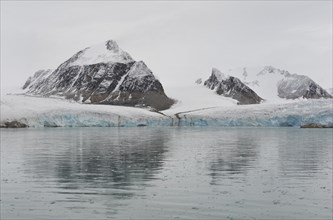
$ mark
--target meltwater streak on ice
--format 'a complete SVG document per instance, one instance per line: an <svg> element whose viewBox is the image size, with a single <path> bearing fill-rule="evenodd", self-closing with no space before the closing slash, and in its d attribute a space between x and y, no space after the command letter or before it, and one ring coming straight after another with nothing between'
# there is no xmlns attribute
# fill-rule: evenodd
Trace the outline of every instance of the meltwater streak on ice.
<svg viewBox="0 0 333 220"><path fill-rule="evenodd" d="M332 129L318 130L314 129L270 128L180 128L68 128L46 129L1 129L1 219L15 218L38 219L103 219L107 218L124 219L170 219L174 218L203 219L332 219Z"/></svg>

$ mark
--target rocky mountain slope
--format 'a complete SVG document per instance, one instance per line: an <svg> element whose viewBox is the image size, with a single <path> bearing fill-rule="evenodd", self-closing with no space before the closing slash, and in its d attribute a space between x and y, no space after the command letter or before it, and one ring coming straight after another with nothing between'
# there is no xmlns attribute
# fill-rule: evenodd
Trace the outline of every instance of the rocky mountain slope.
<svg viewBox="0 0 333 220"><path fill-rule="evenodd" d="M231 76L226 76L216 68L212 68L212 73L208 80L204 81L204 85L213 90L215 90L218 95L222 95L226 97L229 97L233 99L238 100L238 104L259 104L263 99L260 97L251 89L246 85L239 79L235 77Z"/></svg>
<svg viewBox="0 0 333 220"><path fill-rule="evenodd" d="M292 74L287 71L283 70L270 66L264 66L266 67L250 68L240 68L227 71L231 75L240 77L244 83L252 89L260 96L264 99L268 100L281 99L291 99L304 98L308 99L329 98L333 98L330 94L319 85L310 78L308 76L296 74Z"/></svg>
<svg viewBox="0 0 333 220"><path fill-rule="evenodd" d="M158 110L167 109L175 102L166 96L162 84L156 79L151 70L147 67L143 61L134 61L129 54L121 49L115 41L110 40L101 44L92 46L78 52L69 59L63 63L55 71L43 70L36 72L34 76L29 78L23 87L27 94L47 96L55 95L58 96L63 96L68 99L73 99L84 103L105 104L143 107L148 106Z"/></svg>

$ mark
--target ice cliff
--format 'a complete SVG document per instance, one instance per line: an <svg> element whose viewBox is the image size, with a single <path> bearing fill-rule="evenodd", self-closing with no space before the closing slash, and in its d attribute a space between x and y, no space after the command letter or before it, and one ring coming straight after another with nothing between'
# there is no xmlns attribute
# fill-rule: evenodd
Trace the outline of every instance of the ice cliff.
<svg viewBox="0 0 333 220"><path fill-rule="evenodd" d="M263 127L299 127L306 124L314 123L329 126L333 126L333 104L332 99L299 100L286 103L277 104L243 105L212 107L173 113L169 110L161 112L152 112L147 109L119 106L83 104L63 99L30 97L19 95L6 95L1 97L1 108L0 127L6 127L7 123L21 124L30 127L122 127L145 126L155 127L158 126L216 126L231 127L240 126Z"/></svg>

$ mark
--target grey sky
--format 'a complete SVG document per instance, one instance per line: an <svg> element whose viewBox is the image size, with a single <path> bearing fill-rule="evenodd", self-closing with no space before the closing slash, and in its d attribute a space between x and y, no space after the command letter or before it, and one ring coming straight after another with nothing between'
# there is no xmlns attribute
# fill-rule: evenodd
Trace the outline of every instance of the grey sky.
<svg viewBox="0 0 333 220"><path fill-rule="evenodd" d="M185 1L179 2L146 1L104 2L89 1L79 2L42 1L32 2L21 1L13 2L1 1L1 87L22 86L28 76L40 69L55 68L78 51L88 46L110 39L116 40L121 48L130 53L135 60L143 60L164 85L193 83L196 78L209 75L212 67L225 70L236 67L270 65L295 73L308 75L325 88L332 87L332 1L255 1L189 2Z"/></svg>

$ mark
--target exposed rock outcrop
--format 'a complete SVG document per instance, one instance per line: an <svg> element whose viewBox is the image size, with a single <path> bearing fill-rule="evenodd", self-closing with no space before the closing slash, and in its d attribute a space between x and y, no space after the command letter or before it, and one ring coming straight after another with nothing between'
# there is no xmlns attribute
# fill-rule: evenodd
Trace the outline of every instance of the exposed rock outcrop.
<svg viewBox="0 0 333 220"><path fill-rule="evenodd" d="M333 126L331 126L325 125L312 123L310 124L301 125L301 128L333 128Z"/></svg>
<svg viewBox="0 0 333 220"><path fill-rule="evenodd" d="M15 121L8 121L3 123L5 124L0 124L0 128L25 128L29 126L21 122L17 121L13 120Z"/></svg>
<svg viewBox="0 0 333 220"><path fill-rule="evenodd" d="M251 89L237 78L232 76L226 76L216 68L212 68L212 73L208 80L204 81L204 85L211 89L216 91L217 94L232 98L238 100L239 105L248 104L259 104L259 103L264 100L260 97Z"/></svg>

